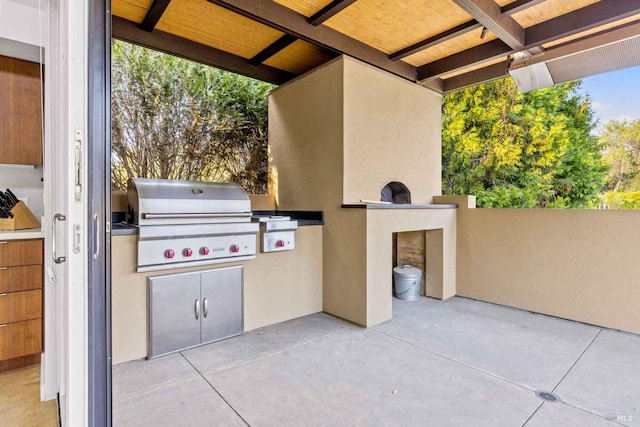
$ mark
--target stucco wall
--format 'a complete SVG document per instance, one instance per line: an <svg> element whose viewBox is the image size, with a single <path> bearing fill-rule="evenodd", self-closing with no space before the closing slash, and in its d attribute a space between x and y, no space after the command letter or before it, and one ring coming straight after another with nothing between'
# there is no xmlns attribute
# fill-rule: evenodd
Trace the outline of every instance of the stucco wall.
<svg viewBox="0 0 640 427"><path fill-rule="evenodd" d="M638 268L640 249L640 213L630 211L565 210L488 209L458 209L458 224L457 291L459 295L640 334L640 276Z"/></svg>
<svg viewBox="0 0 640 427"><path fill-rule="evenodd" d="M272 253L258 253L256 259L244 262L244 317L245 331L322 311L322 226L299 227L296 233L296 248L292 251ZM147 353L147 287L146 278L150 276L221 267L238 264L231 263L142 273L136 273L136 236L132 235L112 237L112 359L115 364L146 357Z"/></svg>
<svg viewBox="0 0 640 427"><path fill-rule="evenodd" d="M344 131L343 203L357 203L362 199L379 200L381 190L389 181L401 181L411 190L413 203L431 203L433 196L441 194L441 96L425 88L345 56L344 63Z"/></svg>
<svg viewBox="0 0 640 427"><path fill-rule="evenodd" d="M276 193L278 208L284 210L320 210L335 209L340 206L342 198L342 171L343 153L342 146L343 124L343 66L342 57L337 59L272 91L269 97L269 144L271 157L270 166L274 172L277 182L273 183Z"/></svg>
<svg viewBox="0 0 640 427"><path fill-rule="evenodd" d="M388 243L388 259L379 260L369 255L367 213L364 209L342 209L341 204L357 202L361 199L379 199L381 188L390 180L401 180L411 188L414 201L430 202L433 196L440 193L440 97L421 87L347 57L341 57L272 91L269 101L269 141L271 153L271 165L277 173L277 181L273 187L277 189L278 208L285 210L320 210L324 211L323 244L323 303L324 311L362 325L371 325L371 318L377 323L390 318L391 285L385 290L388 301L374 304L375 312L368 311L368 266L372 263L391 263L391 234Z"/></svg>

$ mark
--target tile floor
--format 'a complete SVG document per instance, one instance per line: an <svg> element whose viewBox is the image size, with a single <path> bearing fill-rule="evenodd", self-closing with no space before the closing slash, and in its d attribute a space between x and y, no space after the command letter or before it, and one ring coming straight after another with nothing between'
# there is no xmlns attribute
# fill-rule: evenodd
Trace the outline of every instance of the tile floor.
<svg viewBox="0 0 640 427"><path fill-rule="evenodd" d="M640 337L523 311L456 297L445 302L424 298L414 302L394 301L394 319L374 328L363 329L324 314L318 314L249 332L239 337L147 361L136 361L116 366L113 373L114 426L225 426L230 425L273 426L407 426L422 425L445 426L640 426ZM559 403L545 402L534 395L539 390L553 392L561 398Z"/></svg>

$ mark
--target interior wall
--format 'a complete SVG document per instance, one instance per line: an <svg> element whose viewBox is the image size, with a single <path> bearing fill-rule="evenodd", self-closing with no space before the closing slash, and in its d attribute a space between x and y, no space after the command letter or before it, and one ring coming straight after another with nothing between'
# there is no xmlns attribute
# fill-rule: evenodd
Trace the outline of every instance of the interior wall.
<svg viewBox="0 0 640 427"><path fill-rule="evenodd" d="M24 165L14 165L0 164L0 190L5 191L6 187L10 189L15 193L17 197L25 202L36 218L40 221L44 213L44 194L42 178L44 168Z"/></svg>
<svg viewBox="0 0 640 427"><path fill-rule="evenodd" d="M47 9L48 5L48 1L42 1L42 10L38 8L40 2L35 1L0 0L0 38L36 46L43 46L47 45L41 41L48 41L49 30L48 13ZM22 58L21 59L33 60L34 59Z"/></svg>
<svg viewBox="0 0 640 427"><path fill-rule="evenodd" d="M640 216L635 211L589 210L467 209L458 212L458 274L457 293L463 296L640 334L640 276L638 272L638 255L640 251Z"/></svg>
<svg viewBox="0 0 640 427"><path fill-rule="evenodd" d="M434 196L441 195L441 96L430 90L345 56L344 63L344 162L343 203L358 203L361 199L380 200L380 190L390 181L401 181L410 189L413 203L431 203Z"/></svg>
<svg viewBox="0 0 640 427"><path fill-rule="evenodd" d="M44 61L44 56L38 47L48 45L49 25L47 2L42 2L43 10L38 9L38 2L18 2L11 0L0 0L0 55L36 62ZM1 189L10 188L21 199L23 199L39 221L44 214L44 195L42 179L43 175L43 168L23 165L12 165L0 164L0 183ZM24 25L25 21L32 25Z"/></svg>

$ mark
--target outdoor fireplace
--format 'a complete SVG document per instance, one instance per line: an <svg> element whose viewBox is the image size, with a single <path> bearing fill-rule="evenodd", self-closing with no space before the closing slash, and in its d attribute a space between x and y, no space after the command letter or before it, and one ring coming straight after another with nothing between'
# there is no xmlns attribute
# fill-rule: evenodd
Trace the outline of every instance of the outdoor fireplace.
<svg viewBox="0 0 640 427"><path fill-rule="evenodd" d="M402 182L392 181L387 184L382 188L381 193L381 201L386 202L390 202L396 204L411 204L411 194L408 188Z"/></svg>

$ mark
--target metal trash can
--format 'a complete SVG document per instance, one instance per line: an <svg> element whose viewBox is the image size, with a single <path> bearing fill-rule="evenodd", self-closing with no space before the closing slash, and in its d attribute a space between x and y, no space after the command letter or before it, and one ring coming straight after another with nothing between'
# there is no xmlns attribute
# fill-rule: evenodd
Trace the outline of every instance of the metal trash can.
<svg viewBox="0 0 640 427"><path fill-rule="evenodd" d="M394 285L395 289L395 295L398 299L412 301L419 299L420 295L420 289L422 273L420 269L407 265L406 265L393 268Z"/></svg>

